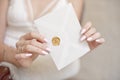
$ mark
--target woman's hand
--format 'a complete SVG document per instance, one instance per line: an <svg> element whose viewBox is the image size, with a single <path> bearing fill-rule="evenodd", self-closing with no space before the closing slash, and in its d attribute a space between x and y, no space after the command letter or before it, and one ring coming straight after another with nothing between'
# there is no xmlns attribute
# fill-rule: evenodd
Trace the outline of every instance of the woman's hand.
<svg viewBox="0 0 120 80"><path fill-rule="evenodd" d="M96 30L93 26L92 28L92 23L90 22L88 22L83 28L81 31L82 36L81 37L81 41L87 40L88 43L91 50L92 50L98 46L105 42L104 38L102 38L100 33L96 31Z"/></svg>
<svg viewBox="0 0 120 80"><path fill-rule="evenodd" d="M19 63L22 67L29 67L34 60L35 59L36 59L38 55L45 55L49 53L50 51L49 47L48 49L47 41L43 36L38 33L33 32L29 32L31 33L28 33L22 36L16 44L17 49L18 53L15 55L15 57Z"/></svg>

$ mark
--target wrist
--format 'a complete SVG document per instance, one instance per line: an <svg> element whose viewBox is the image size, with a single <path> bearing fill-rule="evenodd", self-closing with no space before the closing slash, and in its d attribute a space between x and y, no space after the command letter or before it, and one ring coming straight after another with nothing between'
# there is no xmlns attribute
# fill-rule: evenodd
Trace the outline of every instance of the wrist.
<svg viewBox="0 0 120 80"><path fill-rule="evenodd" d="M20 66L20 65L15 58L15 54L17 53L17 50L14 48L6 45L2 43L0 43L0 50L1 48L0 53L0 62L4 62L2 61L7 62L8 62L16 66Z"/></svg>
<svg viewBox="0 0 120 80"><path fill-rule="evenodd" d="M1 48L0 55L0 62L4 61L4 56L5 50L3 45L1 43L0 50Z"/></svg>
<svg viewBox="0 0 120 80"><path fill-rule="evenodd" d="M0 62L4 61L4 56L3 52L5 51L1 51L0 56Z"/></svg>
<svg viewBox="0 0 120 80"><path fill-rule="evenodd" d="M8 46L5 48L4 59L4 61L8 62L16 66L17 67L21 66L20 65L16 59L15 56L18 52L16 49L17 48L15 48Z"/></svg>
<svg viewBox="0 0 120 80"><path fill-rule="evenodd" d="M6 52L6 50L4 46L3 53L3 60L4 62L8 62Z"/></svg>

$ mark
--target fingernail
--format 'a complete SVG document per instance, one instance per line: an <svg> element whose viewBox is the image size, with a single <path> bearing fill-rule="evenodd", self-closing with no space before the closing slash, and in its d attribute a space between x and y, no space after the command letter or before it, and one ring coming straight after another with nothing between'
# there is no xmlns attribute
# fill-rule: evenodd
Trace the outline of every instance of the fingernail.
<svg viewBox="0 0 120 80"><path fill-rule="evenodd" d="M44 51L41 52L46 55L48 54L48 53Z"/></svg>
<svg viewBox="0 0 120 80"><path fill-rule="evenodd" d="M50 52L52 50L50 48L46 48L46 50Z"/></svg>
<svg viewBox="0 0 120 80"><path fill-rule="evenodd" d="M45 38L44 41L47 42L49 41Z"/></svg>
<svg viewBox="0 0 120 80"><path fill-rule="evenodd" d="M80 40L82 41L86 39L86 36L82 36Z"/></svg>
<svg viewBox="0 0 120 80"><path fill-rule="evenodd" d="M81 32L81 34L85 33L86 29L83 29Z"/></svg>
<svg viewBox="0 0 120 80"><path fill-rule="evenodd" d="M94 39L90 37L90 38L87 39L87 41L92 41Z"/></svg>
<svg viewBox="0 0 120 80"><path fill-rule="evenodd" d="M32 54L25 54L26 57L28 57L32 56Z"/></svg>
<svg viewBox="0 0 120 80"><path fill-rule="evenodd" d="M101 40L97 39L96 42L101 42Z"/></svg>

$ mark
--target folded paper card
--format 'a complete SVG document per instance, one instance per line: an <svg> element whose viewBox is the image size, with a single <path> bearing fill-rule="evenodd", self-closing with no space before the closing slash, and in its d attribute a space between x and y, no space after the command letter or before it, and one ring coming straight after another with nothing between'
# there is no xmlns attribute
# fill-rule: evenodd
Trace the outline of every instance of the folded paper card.
<svg viewBox="0 0 120 80"><path fill-rule="evenodd" d="M90 51L89 47L87 43L87 42L83 41L85 42L80 42L80 33L81 27L74 10L72 6L72 4L67 4L69 5L66 5L54 11L49 13L42 17L34 21L35 26L38 30L40 33L41 34L45 35L45 36L48 40L48 42L50 46L51 50L51 51L50 55L51 53L52 58L56 65L58 69L59 70L63 68L71 63L85 54L89 51Z"/></svg>

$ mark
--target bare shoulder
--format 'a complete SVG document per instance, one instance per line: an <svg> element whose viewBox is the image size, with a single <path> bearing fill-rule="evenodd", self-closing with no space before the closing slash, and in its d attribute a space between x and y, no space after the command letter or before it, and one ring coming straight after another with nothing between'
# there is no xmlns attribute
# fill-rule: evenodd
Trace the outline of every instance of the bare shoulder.
<svg viewBox="0 0 120 80"><path fill-rule="evenodd" d="M68 0L68 2L72 3L78 17L80 19L82 11L83 4L83 0Z"/></svg>

